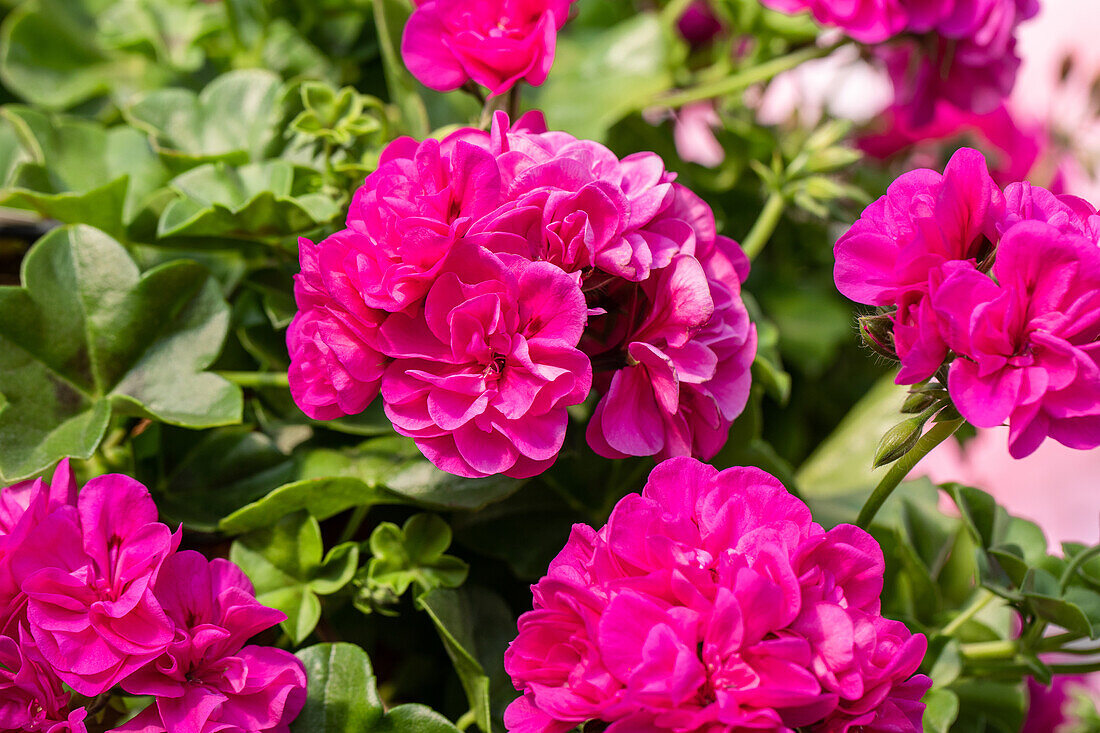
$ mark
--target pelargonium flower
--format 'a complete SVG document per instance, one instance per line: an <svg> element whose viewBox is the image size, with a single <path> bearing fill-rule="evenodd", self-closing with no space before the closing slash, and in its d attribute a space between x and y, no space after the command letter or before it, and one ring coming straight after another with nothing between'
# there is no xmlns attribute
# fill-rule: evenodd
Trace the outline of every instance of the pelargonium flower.
<svg viewBox="0 0 1100 733"><path fill-rule="evenodd" d="M761 0L765 6L789 14L809 11L817 22L843 29L851 37L864 43L877 43L892 37L904 29L909 20L904 0Z"/></svg>
<svg viewBox="0 0 1100 733"><path fill-rule="evenodd" d="M87 711L83 708L69 710L70 696L63 688L61 682L40 654L25 629L21 628L11 636L0 636L0 731L55 733L87 733L83 722Z"/></svg>
<svg viewBox="0 0 1100 733"><path fill-rule="evenodd" d="M386 413L399 433L413 437L420 450L440 468L462 476L477 477L498 473L519 477L533 476L551 465L562 445L567 421L567 407L584 401L591 385L591 363L576 347L586 324L587 308L577 280L553 265L507 255L498 256L465 242L449 260L418 311L392 315L379 330L384 352L394 357L381 384Z"/></svg>
<svg viewBox="0 0 1100 733"><path fill-rule="evenodd" d="M316 245L304 238L299 241L301 272L295 276L294 294L299 310L288 327L287 343L291 361L288 376L291 393L298 406L311 418L322 420L361 413L378 394L381 378L388 360L377 348L377 333L386 312L366 307L353 293L348 293L348 278L338 269L326 273L333 291L343 296L338 299L325 283L326 278L320 267L320 253L323 249L333 261L342 261L351 249L349 241L353 235L346 229Z"/></svg>
<svg viewBox="0 0 1100 733"><path fill-rule="evenodd" d="M931 681L915 673L925 653L926 640L879 614L885 561L876 542L862 530L845 524L828 531L812 522L809 510L770 475L753 468L716 469L691 458L673 458L654 469L643 492L622 498L600 531L576 524L567 544L534 588L534 609L519 618L519 634L505 654L505 667L522 696L506 709L505 724L512 733L561 733L589 720L605 721L610 733L638 730L675 731L807 730L820 731L921 731L922 697Z"/></svg>
<svg viewBox="0 0 1100 733"><path fill-rule="evenodd" d="M551 262L568 272L591 268L632 281L646 280L652 270L667 266L675 253L691 247L692 231L685 222L662 214L673 204L673 175L667 172L659 155L646 152L629 155L621 160L604 145L556 131L547 131L541 114L527 114L509 129L507 115L496 114L489 144L498 160L507 203L476 226L474 240L495 251L504 250ZM515 236L501 239L501 232Z"/></svg>
<svg viewBox="0 0 1100 733"><path fill-rule="evenodd" d="M42 479L28 480L0 489L0 635L16 635L10 624L18 621L26 601L12 572L11 561L13 553L36 529L49 513L62 506L76 506L77 488L67 458L58 464L48 486Z"/></svg>
<svg viewBox="0 0 1100 733"><path fill-rule="evenodd" d="M450 250L476 220L499 205L501 194L500 177L496 161L488 151L465 140L462 131L440 141L432 139L419 143L410 138L399 138L386 146L378 166L355 193L347 215L347 230L339 247L321 246L317 256L327 289L352 312L364 305L394 313L413 305L429 288Z"/></svg>
<svg viewBox="0 0 1100 733"><path fill-rule="evenodd" d="M402 36L401 52L406 65L414 76L428 87L441 91L455 90L471 80L488 88L493 95L503 94L521 80L537 87L544 82L553 63L557 32L567 20L572 0L418 0Z"/></svg>
<svg viewBox="0 0 1100 733"><path fill-rule="evenodd" d="M1095 241L1100 241L1100 217L1095 209L1086 201L1078 197L1065 194L1057 195L1044 188L1022 181L1009 184L1005 189L1005 215L999 224L1001 231L1006 231L1020 221L1031 220L1045 222L1064 232L1076 234L1087 237Z"/></svg>
<svg viewBox="0 0 1100 733"><path fill-rule="evenodd" d="M1100 365L1097 360L1100 337L1100 249L1093 241L1038 221L1016 223L1001 239L990 279L968 263L955 263L936 292L933 303L949 346L958 354L950 366L948 386L954 404L968 421L979 427L993 427L1009 421L1009 451L1016 459L1031 454L1047 436L1071 448L1088 449L1100 446Z"/></svg>
<svg viewBox="0 0 1100 733"><path fill-rule="evenodd" d="M942 175L924 168L903 174L889 186L887 194L868 206L854 225L836 242L834 276L839 292L858 303L897 308L893 317L895 347L903 365L897 379L899 385L918 382L930 377L943 362L948 351L928 295L942 277L943 264L954 261L982 259L989 254L998 236L997 225L1004 216L1004 198L991 178L981 153L964 147L953 155Z"/></svg>
<svg viewBox="0 0 1100 733"><path fill-rule="evenodd" d="M156 696L154 702L133 720L114 730L132 733L258 733L270 731L285 733L304 705L306 696L306 676L302 663L290 652L268 647L244 646L252 636L281 622L286 616L257 602L252 585L242 571L233 563L220 559L209 561L197 552L187 551L174 554L165 563L155 585L155 594L175 626L175 636L163 654L124 680L121 686L132 694Z"/></svg>
<svg viewBox="0 0 1100 733"><path fill-rule="evenodd" d="M177 549L181 536L158 521L156 507L146 488L124 475L104 475L87 482L74 506L61 506L47 516L13 553L12 573L27 597L26 621L39 652L64 682L82 695L97 696L162 652L173 637L172 625L154 596L153 587L164 560Z"/></svg>

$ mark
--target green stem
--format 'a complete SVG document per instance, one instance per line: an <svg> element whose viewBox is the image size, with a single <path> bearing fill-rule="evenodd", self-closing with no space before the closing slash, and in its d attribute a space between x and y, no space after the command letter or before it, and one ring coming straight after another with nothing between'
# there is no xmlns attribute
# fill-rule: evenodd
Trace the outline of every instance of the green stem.
<svg viewBox="0 0 1100 733"><path fill-rule="evenodd" d="M476 712L471 708L456 721L455 725L459 730L464 731L468 729L476 720Z"/></svg>
<svg viewBox="0 0 1100 733"><path fill-rule="evenodd" d="M960 645L960 653L969 660L990 660L1013 659L1017 654L1020 648L1015 640L1000 640L987 642L978 642Z"/></svg>
<svg viewBox="0 0 1100 733"><path fill-rule="evenodd" d="M284 372L254 372L232 371L217 371L217 375L239 386L248 388L271 387L289 387L288 373Z"/></svg>
<svg viewBox="0 0 1100 733"><path fill-rule="evenodd" d="M1065 644L1084 638L1083 636L1074 632L1066 632L1066 633L1049 636L1042 639L1036 647L1036 650L1041 652L1052 651L1071 651L1063 648Z"/></svg>
<svg viewBox="0 0 1100 733"><path fill-rule="evenodd" d="M783 72L794 68L807 61L829 55L839 47L838 44L826 47L810 46L714 81L705 82L693 87L656 98L650 104L663 107L676 108L695 102L725 96L745 89L754 84L766 81Z"/></svg>
<svg viewBox="0 0 1100 733"><path fill-rule="evenodd" d="M917 463L933 449L952 435L965 421L961 418L937 423L917 441L916 445L896 462L875 489L860 511L856 524L861 528L867 529L879 510L892 493Z"/></svg>
<svg viewBox="0 0 1100 733"><path fill-rule="evenodd" d="M948 636L952 635L963 625L977 614L997 596L988 590L983 588L980 593L970 605L955 617L941 630L941 634Z"/></svg>
<svg viewBox="0 0 1100 733"><path fill-rule="evenodd" d="M660 19L662 24L669 29L674 29L681 16L683 15L694 0L670 0L668 4L660 10Z"/></svg>
<svg viewBox="0 0 1100 733"><path fill-rule="evenodd" d="M1097 545L1081 552L1076 555L1067 566L1060 579L1061 592L1064 594L1076 573L1088 560L1100 555L1100 545Z"/></svg>
<svg viewBox="0 0 1100 733"><path fill-rule="evenodd" d="M341 544L352 540L362 525L370 509L369 505L356 506L350 516L339 541Z"/></svg>
<svg viewBox="0 0 1100 733"><path fill-rule="evenodd" d="M764 248L774 232L786 207L786 198L782 192L773 191L770 195L751 229L742 242L742 249L750 260L755 259Z"/></svg>

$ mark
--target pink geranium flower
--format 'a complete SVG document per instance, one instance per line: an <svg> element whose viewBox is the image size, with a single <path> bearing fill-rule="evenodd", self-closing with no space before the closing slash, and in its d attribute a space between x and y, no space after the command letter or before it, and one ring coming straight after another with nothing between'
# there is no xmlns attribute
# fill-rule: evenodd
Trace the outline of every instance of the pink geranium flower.
<svg viewBox="0 0 1100 733"><path fill-rule="evenodd" d="M981 153L964 147L954 154L942 175L924 168L901 175L889 188L887 194L869 206L854 225L836 242L834 276L839 291L855 302L897 308L893 317L895 346L903 366L897 378L898 384L910 384L929 378L943 362L948 352L928 296L942 278L942 267L949 262L981 259L990 253L997 236L997 225L1004 216L1004 198L991 178Z"/></svg>
<svg viewBox="0 0 1100 733"><path fill-rule="evenodd" d="M114 730L129 733L286 733L306 701L306 675L302 664L294 655L279 649L244 645L254 634L278 624L286 616L257 602L250 581L236 565L222 559L206 560L200 553L187 551L171 556L165 563L155 586L157 598L176 627L174 638L162 655L124 680L123 688L135 695L155 695L155 701L133 720Z"/></svg>
<svg viewBox="0 0 1100 733"><path fill-rule="evenodd" d="M905 0L762 0L763 5L790 15L808 10L819 23L841 28L854 39L867 43L877 43L889 39L904 29L909 19Z"/></svg>
<svg viewBox="0 0 1100 733"><path fill-rule="evenodd" d="M11 561L14 553L52 511L63 506L76 506L77 488L67 458L59 463L48 486L42 479L29 480L0 489L0 635L7 634L15 637L14 623L19 621L26 602L26 598L12 572Z"/></svg>
<svg viewBox="0 0 1100 733"><path fill-rule="evenodd" d="M521 79L536 87L544 82L553 63L557 32L567 20L572 0L418 0L403 33L401 49L405 63L413 75L426 86L441 91L455 90L470 80L487 87L493 95L504 94Z"/></svg>
<svg viewBox="0 0 1100 733"><path fill-rule="evenodd" d="M948 386L954 403L966 419L978 427L991 427L1010 422L1009 451L1016 459L1028 455L1048 436L1070 447L1084 449L1100 446L1100 365L1096 362L1100 337L1100 250L1094 241L1062 232L1045 222L1024 221L1011 228L1001 240L992 272L997 282L976 271L970 263L956 263L935 295L934 306L943 325L947 343L958 355L950 367Z"/></svg>
<svg viewBox="0 0 1100 733"><path fill-rule="evenodd" d="M301 272L295 278L294 293L299 310L288 327L287 342L291 362L288 374L290 390L297 405L311 418L322 420L361 413L377 396L383 372L389 360L377 349L377 332L386 313L366 306L351 289L347 276L339 268L323 274L320 264L320 251L325 251L330 260L343 261L353 247L349 241L354 235L346 229L327 238L317 246L305 238L299 241Z"/></svg>
<svg viewBox="0 0 1100 733"><path fill-rule="evenodd" d="M43 520L15 551L12 560L13 574L27 597L26 622L42 657L53 667L60 679L82 695L95 696L108 689L153 658L161 654L172 639L172 625L154 596L153 585L164 561L178 547L180 536L158 521L156 508L146 488L124 475L107 475L93 479L82 490L75 506L61 506Z"/></svg>
<svg viewBox="0 0 1100 733"><path fill-rule="evenodd" d="M584 298L575 278L546 262L533 262L514 256L497 256L467 243L455 252L429 292L420 311L392 315L380 329L384 352L395 358L381 383L386 412L398 432L413 437L420 448L436 465L458 475L476 477L499 473L520 477L538 474L552 463L562 445L567 419L566 407L584 401L591 384L591 362L576 347L584 329L587 313Z"/></svg>
<svg viewBox="0 0 1100 733"><path fill-rule="evenodd" d="M0 636L0 731L14 731L52 733L87 733L83 721L87 713L84 708L69 711L70 694L63 689L61 682L40 654L25 629L20 628L15 636Z"/></svg>
<svg viewBox="0 0 1100 733"><path fill-rule="evenodd" d="M519 618L519 634L505 654L505 666L522 695L506 710L505 724L512 733L563 732L591 719L605 721L612 733L640 730L670 731L817 730L920 731L923 706L919 701L931 681L914 673L924 656L926 641L878 612L885 565L878 544L863 531L845 524L827 532L812 522L808 509L770 476L756 469L734 468L722 472L690 458L675 458L658 465L641 495L631 494L619 502L605 527L597 532L579 524L543 579L533 587L534 609Z"/></svg>

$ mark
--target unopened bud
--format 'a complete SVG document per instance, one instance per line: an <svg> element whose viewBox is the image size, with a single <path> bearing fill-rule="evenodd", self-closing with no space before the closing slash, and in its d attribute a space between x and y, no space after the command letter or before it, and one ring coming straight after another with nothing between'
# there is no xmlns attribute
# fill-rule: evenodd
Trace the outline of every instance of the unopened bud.
<svg viewBox="0 0 1100 733"><path fill-rule="evenodd" d="M914 447L921 436L923 428L929 417L928 412L906 419L892 427L884 434L877 447L874 462L874 468L895 462L907 453Z"/></svg>
<svg viewBox="0 0 1100 733"><path fill-rule="evenodd" d="M861 336L865 345L874 352L889 359L897 361L898 357L894 348L893 331L893 324L890 316L886 314L879 314L859 317L859 327Z"/></svg>
<svg viewBox="0 0 1100 733"><path fill-rule="evenodd" d="M938 395L931 393L920 391L909 393L900 410L904 414L912 414L921 413L937 401Z"/></svg>

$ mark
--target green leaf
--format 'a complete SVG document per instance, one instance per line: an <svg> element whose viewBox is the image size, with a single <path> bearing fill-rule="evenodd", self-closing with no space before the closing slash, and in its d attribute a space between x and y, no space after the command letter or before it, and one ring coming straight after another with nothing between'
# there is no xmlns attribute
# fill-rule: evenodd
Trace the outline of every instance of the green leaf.
<svg viewBox="0 0 1100 733"><path fill-rule="evenodd" d="M1000 683L987 679L967 679L958 681L954 684L951 691L958 697L959 707L958 722L964 730L990 730L1002 733L1018 733L1024 721L1024 717L1027 710L1027 699L1020 683Z"/></svg>
<svg viewBox="0 0 1100 733"><path fill-rule="evenodd" d="M272 526L246 534L232 544L229 558L243 569L254 584L258 601L284 612L288 618L281 625L296 644L310 635L320 618L321 610L318 595L328 595L337 591L350 582L358 565L359 548L357 544L350 542L336 546L322 559L322 539L318 521L303 511L285 516Z"/></svg>
<svg viewBox="0 0 1100 733"><path fill-rule="evenodd" d="M45 217L68 223L94 226L116 237L125 236L124 227L134 219L155 191L168 180L168 174L143 136L135 130L125 127L107 129L96 123L76 118L52 115L18 105L7 105L0 112L6 127L10 127L19 140L22 155L0 193L0 204L34 211Z"/></svg>
<svg viewBox="0 0 1100 733"><path fill-rule="evenodd" d="M123 99L136 90L158 87L171 78L172 72L144 55L106 47L98 30L100 15L82 0L28 0L10 13L0 28L0 78L9 89L30 103L51 109L64 109L109 93Z"/></svg>
<svg viewBox="0 0 1100 733"><path fill-rule="evenodd" d="M1028 572L1022 587L1024 597L1036 615L1068 630L1084 635L1093 636L1093 628L1089 619L1080 607L1062 597L1060 586L1057 578L1045 570L1034 568Z"/></svg>
<svg viewBox="0 0 1100 733"><path fill-rule="evenodd" d="M282 159L236 167L217 162L200 166L178 176L168 184L180 195L162 212L157 231L159 237L191 236L200 237L280 237L303 232L331 221L339 212L336 202L328 196L318 193L297 193L294 166Z"/></svg>
<svg viewBox="0 0 1100 733"><path fill-rule="evenodd" d="M400 528L393 523L383 522L370 534L369 545L373 556L368 566L367 577L369 584L387 586L398 597L415 583L419 592L427 592L437 588L458 588L465 580L469 569L466 563L457 558L444 554L451 543L452 533L448 524L440 516L429 514L416 514Z"/></svg>
<svg viewBox="0 0 1100 733"><path fill-rule="evenodd" d="M282 83L277 74L263 69L243 69L230 72L216 78L198 94L182 88L160 89L144 95L124 111L128 122L151 135L164 161L177 173L204 163L220 161L239 165L263 160L265 150L276 136L276 103Z"/></svg>
<svg viewBox="0 0 1100 733"><path fill-rule="evenodd" d="M932 689L924 696L923 701L926 706L923 722L924 733L948 733L958 714L959 708L959 699L952 691L944 689Z"/></svg>
<svg viewBox="0 0 1100 733"><path fill-rule="evenodd" d="M577 137L602 141L611 126L630 113L651 105L658 95L674 86L669 61L671 50L667 33L656 13L641 13L608 29L580 29L558 37L553 72L545 83L534 91L534 107L543 110L552 127L568 130Z"/></svg>
<svg viewBox="0 0 1100 733"><path fill-rule="evenodd" d="M866 436L883 434L896 422L899 408L906 398L906 388L895 385L890 374L879 380L849 412L833 432L800 467L796 476L800 492L805 497L833 497L860 494L859 505L886 470L874 471L872 467L876 445Z"/></svg>
<svg viewBox="0 0 1100 733"><path fill-rule="evenodd" d="M430 616L451 659L467 697L477 725L486 733L491 733L490 680L478 658L474 638L474 628L473 617L467 596L455 590L437 589L418 597L417 605Z"/></svg>
<svg viewBox="0 0 1100 733"><path fill-rule="evenodd" d="M100 231L86 226L57 228L35 244L22 263L22 287L0 287L0 391L8 402L0 410L0 473L9 480L28 476L67 456L88 459L101 440L112 412L149 418L187 427L211 427L239 422L242 408L240 389L205 370L219 352L228 326L229 312L216 282L203 267L188 261L169 262L142 275L121 245Z"/></svg>
<svg viewBox="0 0 1100 733"><path fill-rule="evenodd" d="M280 486L266 495L228 515L219 522L219 530L229 534L238 534L270 525L289 514L304 510L317 519L325 519L353 507L404 503L401 499L379 487L369 485L358 479L349 477L332 477L300 480Z"/></svg>
<svg viewBox="0 0 1100 733"><path fill-rule="evenodd" d="M959 641L951 637L938 636L930 642L922 667L932 679L934 688L943 688L948 686L956 680L961 674L963 667Z"/></svg>
<svg viewBox="0 0 1100 733"><path fill-rule="evenodd" d="M291 733L457 733L458 729L445 718L423 705L410 704L397 706L385 713L377 688L377 682L369 658L359 646L345 643L314 645L297 653L305 667L309 683L306 702L299 716L290 726Z"/></svg>
<svg viewBox="0 0 1100 733"><path fill-rule="evenodd" d="M264 496L291 477L294 471L294 463L277 448L269 437L245 425L202 434L202 439L171 470L164 484L152 488L162 520L172 524L182 521L192 531L217 532L221 520L247 504ZM162 447L158 444L151 448L160 452Z"/></svg>

